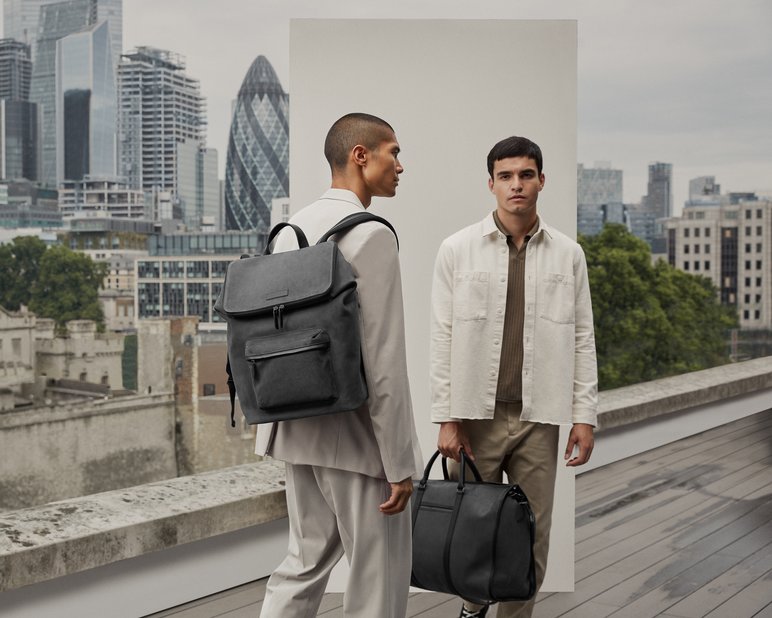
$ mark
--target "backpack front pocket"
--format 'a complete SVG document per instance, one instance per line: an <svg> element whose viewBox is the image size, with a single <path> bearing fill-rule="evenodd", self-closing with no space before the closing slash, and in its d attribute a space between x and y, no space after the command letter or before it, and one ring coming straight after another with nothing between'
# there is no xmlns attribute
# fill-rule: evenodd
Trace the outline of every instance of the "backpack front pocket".
<svg viewBox="0 0 772 618"><path fill-rule="evenodd" d="M245 345L245 358L252 366L253 382L258 404L262 409L282 408L290 406L329 403L338 398L330 352L330 336L324 329L304 329L293 331L283 331L273 335L248 340Z"/></svg>

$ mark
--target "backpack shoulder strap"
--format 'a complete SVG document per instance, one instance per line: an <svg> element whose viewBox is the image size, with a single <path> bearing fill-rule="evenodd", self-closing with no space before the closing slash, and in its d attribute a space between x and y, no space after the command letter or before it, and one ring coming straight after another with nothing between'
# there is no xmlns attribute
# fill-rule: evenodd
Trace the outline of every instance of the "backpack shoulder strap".
<svg viewBox="0 0 772 618"><path fill-rule="evenodd" d="M397 242L397 246L399 249L399 240L396 232L393 226L385 219L371 213L365 212L358 212L347 216L325 233L320 239L317 244L328 241L331 236L348 230L363 222L372 221L378 222L388 227L394 235Z"/></svg>

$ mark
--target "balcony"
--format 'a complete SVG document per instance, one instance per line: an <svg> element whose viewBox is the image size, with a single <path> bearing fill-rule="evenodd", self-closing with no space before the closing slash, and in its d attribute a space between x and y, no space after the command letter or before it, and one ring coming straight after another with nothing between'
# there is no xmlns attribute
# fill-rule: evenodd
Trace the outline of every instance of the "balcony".
<svg viewBox="0 0 772 618"><path fill-rule="evenodd" d="M772 538L772 358L764 358L602 393L596 448L591 466L576 478L575 593L540 593L535 616L761 616L772 610L771 558ZM263 462L0 514L0 614L10 617L83 616L192 616L256 616L266 578L287 547L281 464ZM411 596L409 614L429 618L456 614L458 604L446 596L422 593ZM327 595L323 606L329 617L342 616L340 595Z"/></svg>

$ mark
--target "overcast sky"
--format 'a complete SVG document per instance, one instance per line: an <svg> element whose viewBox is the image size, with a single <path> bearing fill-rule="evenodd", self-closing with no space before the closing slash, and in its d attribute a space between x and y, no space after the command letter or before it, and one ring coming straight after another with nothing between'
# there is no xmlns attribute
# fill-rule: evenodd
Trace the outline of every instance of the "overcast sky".
<svg viewBox="0 0 772 618"><path fill-rule="evenodd" d="M349 18L577 19L579 34L578 160L588 166L603 160L624 171L624 199L636 203L646 191L647 165L655 160L673 163L676 210L686 198L688 179L703 175L715 175L724 192L754 190L772 194L772 4L769 0L529 0L388 0L124 0L124 49L144 44L178 52L187 57L187 72L199 80L208 105L208 145L217 148L224 167L232 101L250 64L257 55L265 55L274 67L285 90L289 91L289 19L294 17ZM520 81L527 92L531 67L519 66L513 58L509 78ZM352 42L352 53L368 53L366 40ZM498 69L490 79L502 79L502 72ZM484 114L484 92L480 112Z"/></svg>

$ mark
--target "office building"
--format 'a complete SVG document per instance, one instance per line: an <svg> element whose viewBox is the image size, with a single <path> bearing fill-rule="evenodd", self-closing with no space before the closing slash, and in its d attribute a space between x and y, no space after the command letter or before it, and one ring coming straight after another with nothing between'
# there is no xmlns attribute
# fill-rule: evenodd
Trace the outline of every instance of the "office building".
<svg viewBox="0 0 772 618"><path fill-rule="evenodd" d="M220 202L218 170L218 154L216 149L201 147L198 142L187 141L177 144L177 196L182 214L182 219L189 230L200 230L203 226L205 221L219 221Z"/></svg>
<svg viewBox="0 0 772 618"><path fill-rule="evenodd" d="M202 178L211 178L207 174L214 155L205 150L205 103L201 95L199 81L185 74L185 61L182 56L169 51L146 47L140 47L122 56L118 69L118 170L120 175L125 176L131 186L139 188L152 195L168 192L173 203L179 203L181 185L185 185L182 196L188 199L189 183L194 184L199 161L190 162L201 156ZM199 203L197 197L189 211L195 213ZM183 178L180 177L180 156L184 161ZM204 150L195 156L191 155L192 150ZM170 212L163 212L162 218L174 215ZM202 204L207 200L202 196Z"/></svg>
<svg viewBox="0 0 772 618"><path fill-rule="evenodd" d="M39 229L48 228L60 228L62 224L62 216L58 208L57 191L49 188L44 188L33 182L23 179L6 181L0 184L0 228L12 229L31 228Z"/></svg>
<svg viewBox="0 0 772 618"><path fill-rule="evenodd" d="M579 163L577 167L577 230L579 234L592 235L599 234L605 223L624 223L623 186L623 174L622 170L611 169L610 163L596 163L594 168L587 168Z"/></svg>
<svg viewBox="0 0 772 618"><path fill-rule="evenodd" d="M227 229L265 231L270 227L272 199L289 196L289 100L268 60L263 56L258 56L249 69L238 93L231 124L225 174L225 212Z"/></svg>
<svg viewBox="0 0 772 618"><path fill-rule="evenodd" d="M200 318L199 328L204 330L217 329L216 323L220 323L219 328L224 330L225 322L211 309L222 288L228 263L239 258L239 254L238 255L151 257L136 260L135 282L135 300L137 319L178 317L187 316Z"/></svg>
<svg viewBox="0 0 772 618"><path fill-rule="evenodd" d="M56 121L57 185L66 180L80 180L87 176L115 176L116 135L116 95L108 25L105 20L94 26L66 36L57 41L56 74Z"/></svg>
<svg viewBox="0 0 772 618"><path fill-rule="evenodd" d="M649 165L648 170L648 176L647 195L643 197L642 206L653 215L655 219L671 217L673 212L672 171L672 164L657 162Z"/></svg>
<svg viewBox="0 0 772 618"><path fill-rule="evenodd" d="M711 204L719 205L721 199L720 186L715 180L715 176L704 176L689 180L689 192L688 205Z"/></svg>
<svg viewBox="0 0 772 618"><path fill-rule="evenodd" d="M759 199L753 194L745 194L739 198L730 194L722 197L718 204L685 205L682 217L673 217L664 221L667 244L668 262L680 270L708 277L719 290L720 299L723 304L737 306L741 329L772 329L772 219L772 201Z"/></svg>
<svg viewBox="0 0 772 618"><path fill-rule="evenodd" d="M145 195L143 191L129 187L122 179L111 177L95 177L87 176L79 180L64 180L60 185L58 193L60 211L65 220L76 218L103 217L111 217L135 219L150 219L150 214L145 206Z"/></svg>

